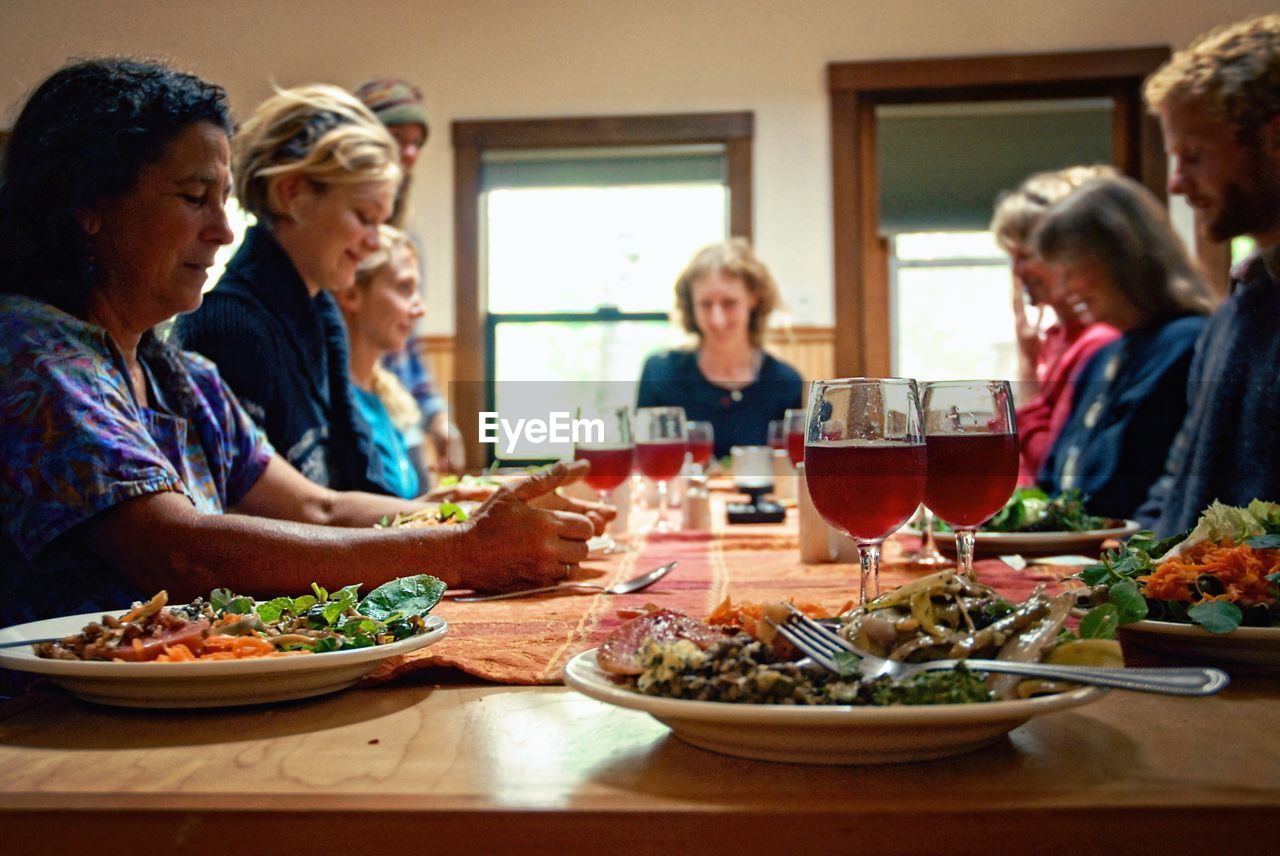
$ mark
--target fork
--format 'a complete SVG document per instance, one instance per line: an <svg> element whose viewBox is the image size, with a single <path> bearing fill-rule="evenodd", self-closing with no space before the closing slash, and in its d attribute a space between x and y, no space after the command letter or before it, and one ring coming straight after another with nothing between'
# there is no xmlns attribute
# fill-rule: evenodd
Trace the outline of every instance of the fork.
<svg viewBox="0 0 1280 856"><path fill-rule="evenodd" d="M962 663L972 671L1012 674L1069 681L1075 683L1177 695L1200 696L1216 693L1228 684L1229 676L1219 669L1199 667L1157 668L1117 668L1059 665L984 659L940 660L909 664L882 658L861 650L848 640L788 605L791 612L782 624L766 619L786 639L824 668L843 676L860 673L865 682L885 675L898 682L922 672L950 670ZM857 663L849 662L851 656L858 659Z"/></svg>

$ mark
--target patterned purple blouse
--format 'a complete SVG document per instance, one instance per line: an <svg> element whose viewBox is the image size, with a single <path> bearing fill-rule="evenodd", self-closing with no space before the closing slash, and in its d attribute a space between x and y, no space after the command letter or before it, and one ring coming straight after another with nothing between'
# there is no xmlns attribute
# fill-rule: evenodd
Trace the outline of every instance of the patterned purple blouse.
<svg viewBox="0 0 1280 856"><path fill-rule="evenodd" d="M129 499L169 490L185 495L201 513L221 514L242 498L263 473L275 451L221 380L213 364L198 355L182 353L193 386L195 410L190 419L168 413L158 390L151 384L152 407L141 407L135 398L120 355L102 328L78 319L38 300L6 293L0 296L0 513L0 625L70 613L127 607L131 600L155 593L136 591L126 578L63 534L101 512Z"/></svg>

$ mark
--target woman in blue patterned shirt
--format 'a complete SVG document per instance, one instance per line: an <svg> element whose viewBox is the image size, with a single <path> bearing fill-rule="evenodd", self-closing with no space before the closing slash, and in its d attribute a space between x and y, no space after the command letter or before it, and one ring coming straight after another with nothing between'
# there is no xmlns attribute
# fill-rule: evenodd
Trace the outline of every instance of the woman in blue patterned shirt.
<svg viewBox="0 0 1280 856"><path fill-rule="evenodd" d="M0 462L0 624L70 613L118 608L164 587L179 600L223 586L258 595L302 591L313 581L331 589L356 581L372 585L398 575L430 571L451 585L500 590L560 578L584 555L595 521L545 494L577 470L563 467L500 491L464 525L416 529L375 529L377 519L422 507L398 498L327 489L310 482L274 450L208 361L165 345L154 331L159 323L200 306L207 271L219 247L232 241L223 207L229 191L229 121L223 89L159 65L111 58L76 63L57 72L35 90L16 121L0 177L0 421L5 431Z"/></svg>

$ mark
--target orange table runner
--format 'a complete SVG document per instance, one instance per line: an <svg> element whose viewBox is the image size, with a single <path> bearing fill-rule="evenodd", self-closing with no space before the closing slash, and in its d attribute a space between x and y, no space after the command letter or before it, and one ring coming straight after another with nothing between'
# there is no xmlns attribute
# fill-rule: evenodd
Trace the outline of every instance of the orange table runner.
<svg viewBox="0 0 1280 856"><path fill-rule="evenodd" d="M857 596L857 564L804 565L800 562L794 509L782 525L718 527L716 531L648 536L630 552L584 563L576 578L610 585L672 560L680 562L676 569L649 589L630 595L578 594L570 593L482 603L458 603L446 598L434 611L450 623L450 634L436 645L386 663L368 679L381 682L424 668L452 667L482 679L511 684L559 684L566 661L595 646L623 620L616 610L652 603L704 619L727 595L735 602L792 599L822 604L834 610ZM1012 599L1023 600L1039 582L1057 587L1061 569L1032 566L1018 572L999 560L984 560L974 567L979 578ZM915 549L914 538L892 538L885 546L880 577L882 591L925 574L900 560L904 549ZM722 508L715 508L716 520L724 520Z"/></svg>

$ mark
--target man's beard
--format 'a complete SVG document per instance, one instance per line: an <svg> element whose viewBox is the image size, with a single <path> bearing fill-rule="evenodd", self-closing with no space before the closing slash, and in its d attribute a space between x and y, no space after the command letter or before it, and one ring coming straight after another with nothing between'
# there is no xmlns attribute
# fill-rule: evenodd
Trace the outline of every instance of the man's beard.
<svg viewBox="0 0 1280 856"><path fill-rule="evenodd" d="M1259 160L1261 167L1253 182L1247 187L1237 182L1230 182L1223 189L1222 202L1216 217L1205 225L1206 234L1214 241L1225 241L1238 236L1260 234L1273 231L1280 222L1280 174L1264 161Z"/></svg>

